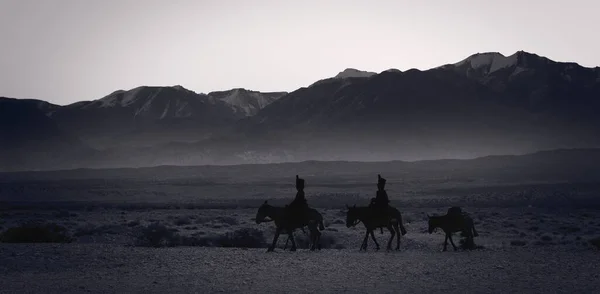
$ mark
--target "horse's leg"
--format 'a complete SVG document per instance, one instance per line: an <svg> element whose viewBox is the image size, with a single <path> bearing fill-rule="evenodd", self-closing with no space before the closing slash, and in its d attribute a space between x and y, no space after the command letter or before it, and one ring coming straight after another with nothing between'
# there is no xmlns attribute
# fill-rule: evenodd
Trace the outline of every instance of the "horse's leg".
<svg viewBox="0 0 600 294"><path fill-rule="evenodd" d="M374 235L374 232L375 231L371 230L370 234L376 246L376 250L379 250L380 248L380 246L377 241Z"/></svg>
<svg viewBox="0 0 600 294"><path fill-rule="evenodd" d="M450 241L452 246L453 246L454 251L457 251L457 248L453 241L451 234L452 233L448 234L448 237Z"/></svg>
<svg viewBox="0 0 600 294"><path fill-rule="evenodd" d="M321 250L321 248L320 239L322 234L320 230L322 223L317 223L314 228L315 236L314 247L319 250ZM323 228L324 230L324 227Z"/></svg>
<svg viewBox="0 0 600 294"><path fill-rule="evenodd" d="M274 237L272 244L268 249L267 252L271 252L275 250L274 249L276 245L277 241L282 229L280 228L276 228L275 234Z"/></svg>
<svg viewBox="0 0 600 294"><path fill-rule="evenodd" d="M468 234L466 243L467 241L466 247L471 250L474 249L475 245L474 244L474 239L472 234Z"/></svg>
<svg viewBox="0 0 600 294"><path fill-rule="evenodd" d="M479 236L477 232L473 223L471 223L471 226L473 237L477 237Z"/></svg>
<svg viewBox="0 0 600 294"><path fill-rule="evenodd" d="M466 247L471 250L474 249L475 245L474 244L474 235L472 232L472 226L466 229L467 233Z"/></svg>
<svg viewBox="0 0 600 294"><path fill-rule="evenodd" d="M317 249L320 250L321 250L321 246L320 239L322 234L319 230L318 232L317 239Z"/></svg>
<svg viewBox="0 0 600 294"><path fill-rule="evenodd" d="M309 227L310 239L312 244L310 246L310 250L313 251L315 250L316 246L317 238L320 233L317 228L316 225L313 225Z"/></svg>
<svg viewBox="0 0 600 294"><path fill-rule="evenodd" d="M389 252L391 249L391 245L393 240L395 236L395 232L391 224L388 224L387 227L391 234L391 236L388 242L387 249Z"/></svg>
<svg viewBox="0 0 600 294"><path fill-rule="evenodd" d="M283 248L284 251L287 247L287 246L290 239L288 234L288 239L287 237L286 242Z"/></svg>
<svg viewBox="0 0 600 294"><path fill-rule="evenodd" d="M444 244L443 251L447 251L447 247L449 234L447 232L445 235L445 239Z"/></svg>
<svg viewBox="0 0 600 294"><path fill-rule="evenodd" d="M288 235L289 237L287 238L291 239L292 245L290 249L290 251L296 251L297 249L296 244L293 233L293 230L290 230Z"/></svg>
<svg viewBox="0 0 600 294"><path fill-rule="evenodd" d="M366 252L367 248L367 243L370 230L368 229L367 228L366 234L363 240L363 242L359 251L364 249Z"/></svg>
<svg viewBox="0 0 600 294"><path fill-rule="evenodd" d="M396 249L397 251L400 250L401 229L400 231L398 223L394 223L394 229L397 235L397 244Z"/></svg>
<svg viewBox="0 0 600 294"><path fill-rule="evenodd" d="M314 247L315 245L315 234L316 224L313 223L315 222L312 222L307 225L308 229L308 233L305 232L305 235L308 237L309 243L307 247L307 249L310 249Z"/></svg>
<svg viewBox="0 0 600 294"><path fill-rule="evenodd" d="M400 231L402 236L407 234L407 231L403 225L403 222L401 214L402 213L398 213L398 217L397 221L399 225Z"/></svg>
<svg viewBox="0 0 600 294"><path fill-rule="evenodd" d="M311 235L313 235L312 240L312 249L313 251L318 248L320 251L320 236L323 234L319 231L319 227L318 223L314 223L312 229Z"/></svg>

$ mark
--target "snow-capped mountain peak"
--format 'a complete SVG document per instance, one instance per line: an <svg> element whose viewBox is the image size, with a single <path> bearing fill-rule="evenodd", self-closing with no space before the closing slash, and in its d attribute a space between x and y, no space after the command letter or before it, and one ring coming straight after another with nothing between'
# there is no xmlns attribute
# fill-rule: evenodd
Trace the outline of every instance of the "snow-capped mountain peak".
<svg viewBox="0 0 600 294"><path fill-rule="evenodd" d="M241 88L236 88L226 91L212 92L208 94L211 100L216 101L221 101L231 107L233 111L244 116L251 116L257 113L258 111L288 93L286 92L260 92L248 90Z"/></svg>
<svg viewBox="0 0 600 294"><path fill-rule="evenodd" d="M501 69L511 67L517 65L518 61L518 53L509 56L505 56L500 53L496 52L490 52L486 53L478 53L471 56L453 65L459 67L468 64L472 69L481 70L488 74L490 74Z"/></svg>

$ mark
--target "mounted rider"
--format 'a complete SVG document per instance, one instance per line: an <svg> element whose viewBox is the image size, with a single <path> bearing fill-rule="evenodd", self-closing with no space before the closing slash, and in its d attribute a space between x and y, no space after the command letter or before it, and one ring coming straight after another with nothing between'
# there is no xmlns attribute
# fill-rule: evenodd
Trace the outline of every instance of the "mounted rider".
<svg viewBox="0 0 600 294"><path fill-rule="evenodd" d="M378 189L376 193L376 197L371 199L371 202L369 206L373 211L377 215L381 216L381 217L386 219L388 218L389 206L390 201L386 191L385 190L386 179L382 178L380 174L378 174L378 181L377 185ZM383 229L380 230L383 232Z"/></svg>
<svg viewBox="0 0 600 294"><path fill-rule="evenodd" d="M308 206L304 191L305 184L305 180L300 178L296 174L296 187L297 193L293 201L286 207L287 209L288 215L290 215L292 220L303 222L306 217L306 213L308 209Z"/></svg>
<svg viewBox="0 0 600 294"><path fill-rule="evenodd" d="M461 207L453 206L448 209L447 214L449 216L450 220L451 223L456 226L462 225L463 220L466 213L463 213Z"/></svg>

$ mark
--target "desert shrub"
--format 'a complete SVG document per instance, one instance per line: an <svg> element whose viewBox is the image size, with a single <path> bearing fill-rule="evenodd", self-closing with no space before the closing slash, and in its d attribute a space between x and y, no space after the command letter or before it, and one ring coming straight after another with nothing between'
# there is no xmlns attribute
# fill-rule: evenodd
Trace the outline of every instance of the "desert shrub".
<svg viewBox="0 0 600 294"><path fill-rule="evenodd" d="M222 223L227 224L231 226L236 225L240 224L239 223L237 219L233 217L223 216L218 216L220 217L216 217L215 220Z"/></svg>
<svg viewBox="0 0 600 294"><path fill-rule="evenodd" d="M339 249L340 246L336 246L338 245L336 239L332 234L324 233L321 236L319 244L320 244L322 250L323 249L330 249L334 248ZM309 237L307 234L301 233L303 234L295 234L295 240L297 244L298 248L309 248L309 244L310 242ZM281 235L284 236L286 240L287 239L287 235ZM292 246L289 243L288 246Z"/></svg>
<svg viewBox="0 0 600 294"><path fill-rule="evenodd" d="M138 221L131 221L127 223L127 226L130 227L134 227L140 225L140 222Z"/></svg>
<svg viewBox="0 0 600 294"><path fill-rule="evenodd" d="M298 248L308 248L310 242L309 237L309 236L303 233L299 234L294 234L294 239ZM288 235L287 234L285 235L281 235L280 238L284 237L283 238L283 240L287 240L288 239ZM291 240L288 244L288 249L291 245Z"/></svg>
<svg viewBox="0 0 600 294"><path fill-rule="evenodd" d="M207 237L201 237L197 235L192 235L194 236L182 236L178 237L178 241L176 245L185 246L194 246L205 247L214 246L212 242L212 239Z"/></svg>
<svg viewBox="0 0 600 294"><path fill-rule="evenodd" d="M320 244L322 249L330 249L335 248L337 242L335 237L331 234L322 234L320 240Z"/></svg>
<svg viewBox="0 0 600 294"><path fill-rule="evenodd" d="M116 225L107 225L109 224L97 226L92 224L87 224L87 225L77 228L74 234L75 237L79 237L89 235L96 235L113 234L117 234L121 233L123 229L120 226Z"/></svg>
<svg viewBox="0 0 600 294"><path fill-rule="evenodd" d="M69 236L66 228L53 223L41 224L43 223L29 222L17 227L10 228L0 235L0 241L6 243L68 243L72 242L72 238Z"/></svg>
<svg viewBox="0 0 600 294"><path fill-rule="evenodd" d="M245 228L219 235L214 234L208 235L204 232L200 232L187 236L178 235L174 230L158 223L154 223L146 227L142 228L136 240L135 245L143 247L164 247L187 246L214 247L227 247L250 248L261 248L266 247L263 232L253 228Z"/></svg>
<svg viewBox="0 0 600 294"><path fill-rule="evenodd" d="M140 231L137 237L136 242L136 246L147 247L167 247L176 246L180 244L180 237L172 230L165 226L157 222L144 227Z"/></svg>
<svg viewBox="0 0 600 294"><path fill-rule="evenodd" d="M524 246L528 243L526 241L520 240L512 240L510 243L511 246Z"/></svg>
<svg viewBox="0 0 600 294"><path fill-rule="evenodd" d="M53 215L57 218L63 218L75 217L79 216L75 213L71 213L68 211L60 210L62 211L58 211Z"/></svg>
<svg viewBox="0 0 600 294"><path fill-rule="evenodd" d="M513 228L517 226L513 223L507 222L503 222L503 226L506 228Z"/></svg>
<svg viewBox="0 0 600 294"><path fill-rule="evenodd" d="M191 224L191 221L189 216L179 216L174 222L175 225L180 226L187 225Z"/></svg>
<svg viewBox="0 0 600 294"><path fill-rule="evenodd" d="M333 224L345 224L345 221L342 219L337 219L333 221Z"/></svg>
<svg viewBox="0 0 600 294"><path fill-rule="evenodd" d="M220 236L217 240L216 245L220 247L229 247L252 248L261 248L266 246L263 232L257 229L253 228L242 228L225 234Z"/></svg>
<svg viewBox="0 0 600 294"><path fill-rule="evenodd" d="M202 217L198 217L195 221L196 224L205 224L211 222L212 219L210 217L200 216Z"/></svg>
<svg viewBox="0 0 600 294"><path fill-rule="evenodd" d="M567 233L576 233L581 231L581 228L574 226L566 226L564 227L560 227L560 231L561 230Z"/></svg>
<svg viewBox="0 0 600 294"><path fill-rule="evenodd" d="M597 248L598 249L600 249L600 237L599 237L592 239L589 241L591 245Z"/></svg>

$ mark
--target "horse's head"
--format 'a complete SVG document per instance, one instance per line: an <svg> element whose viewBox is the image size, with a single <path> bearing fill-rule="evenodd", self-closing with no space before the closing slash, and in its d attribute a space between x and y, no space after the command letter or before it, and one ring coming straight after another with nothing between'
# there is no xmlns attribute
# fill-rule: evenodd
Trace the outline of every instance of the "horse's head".
<svg viewBox="0 0 600 294"><path fill-rule="evenodd" d="M346 206L348 210L347 212L346 225L348 228L355 225L358 220L358 211L355 204L353 207L349 207L347 204Z"/></svg>
<svg viewBox="0 0 600 294"><path fill-rule="evenodd" d="M270 205L269 205L266 200L259 208L255 219L257 224L259 224L265 220L269 213L268 213Z"/></svg>

